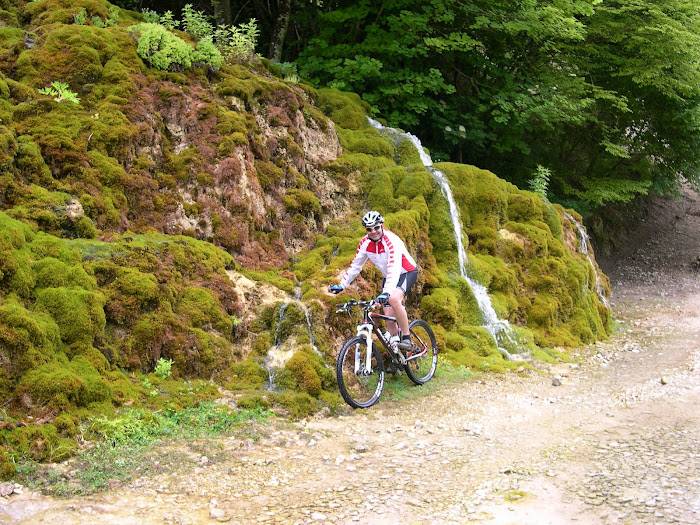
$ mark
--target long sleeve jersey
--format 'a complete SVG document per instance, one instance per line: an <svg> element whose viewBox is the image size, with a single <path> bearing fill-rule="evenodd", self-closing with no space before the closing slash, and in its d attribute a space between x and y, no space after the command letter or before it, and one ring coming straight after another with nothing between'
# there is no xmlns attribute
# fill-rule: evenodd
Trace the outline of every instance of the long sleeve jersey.
<svg viewBox="0 0 700 525"><path fill-rule="evenodd" d="M385 277L385 282L382 292L389 294L396 288L402 274L416 269L415 261L408 252L403 241L395 234L384 227L384 234L377 242L373 241L367 236L363 237L359 243L355 256L349 268L342 277L340 283L343 287L347 287L360 273L365 262L369 259Z"/></svg>

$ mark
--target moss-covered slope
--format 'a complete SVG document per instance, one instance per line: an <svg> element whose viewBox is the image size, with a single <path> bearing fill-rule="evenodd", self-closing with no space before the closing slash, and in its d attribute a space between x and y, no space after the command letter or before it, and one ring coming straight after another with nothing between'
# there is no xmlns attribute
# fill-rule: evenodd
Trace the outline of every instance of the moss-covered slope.
<svg viewBox="0 0 700 525"><path fill-rule="evenodd" d="M343 339L355 330L349 319L335 317L326 288L350 262L363 231L358 219L368 208L380 209L420 262L420 277L408 304L411 315L424 317L434 324L442 353L457 362L479 369L500 370L509 366L484 328L474 296L456 267L456 247L446 201L409 141L392 141L367 123L369 108L357 95L284 82L265 61L166 71L152 69L137 54L138 35L130 28L143 20L141 14L118 10L103 0L39 0L31 2L0 0L0 401L7 412L0 427L2 475L12 471L10 456L54 461L73 452L78 423L94 413L109 413L124 406L179 408L218 395L214 383L238 393L241 405L282 404L296 417L340 402L330 366ZM563 210L472 166L446 164L438 166L448 177L460 210L470 261L469 274L488 289L498 315L512 324L519 342L510 351L537 351L535 347L574 346L607 335L610 314L596 291L596 270L579 251L577 231ZM376 293L380 275L368 266L350 293L365 298ZM80 100L75 104L39 91L60 81ZM171 378L153 374L159 360L173 361ZM84 26L74 23L81 8L88 16ZM189 34L177 33L192 46Z"/></svg>

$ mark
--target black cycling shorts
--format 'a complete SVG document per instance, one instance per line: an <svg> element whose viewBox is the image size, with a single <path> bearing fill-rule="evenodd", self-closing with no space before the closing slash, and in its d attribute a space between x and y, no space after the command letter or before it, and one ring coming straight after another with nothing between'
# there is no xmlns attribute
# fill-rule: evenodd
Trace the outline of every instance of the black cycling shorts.
<svg viewBox="0 0 700 525"><path fill-rule="evenodd" d="M405 296L411 288L415 283L418 275L418 270L411 271L402 273L398 282L397 287L401 289L404 293ZM385 284L386 279L382 280L382 290Z"/></svg>

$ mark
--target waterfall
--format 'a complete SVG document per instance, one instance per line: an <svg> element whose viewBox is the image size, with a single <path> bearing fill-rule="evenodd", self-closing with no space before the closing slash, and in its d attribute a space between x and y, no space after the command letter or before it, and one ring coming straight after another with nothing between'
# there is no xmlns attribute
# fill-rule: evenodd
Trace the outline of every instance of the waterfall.
<svg viewBox="0 0 700 525"><path fill-rule="evenodd" d="M600 278L598 272L589 252L589 238L582 224L577 221L570 213L564 212L567 219L576 226L579 234L579 252L586 257L594 272L596 283L597 293L602 303L607 307L609 307L608 301L604 294L603 289L600 283Z"/></svg>
<svg viewBox="0 0 700 525"><path fill-rule="evenodd" d="M512 347L517 345L512 336L512 329L507 320L499 319L485 287L468 276L466 269L468 262L467 255L462 238L462 230L459 212L447 179L444 173L432 166L433 162L430 156L425 152L419 139L410 133L405 133L393 128L386 127L375 120L368 117L370 124L378 130L393 134L411 141L417 149L423 164L439 185L443 195L448 202L456 244L459 264L460 276L465 279L471 288L483 317L484 327L492 336L500 352L509 360L513 357L501 344L508 343Z"/></svg>

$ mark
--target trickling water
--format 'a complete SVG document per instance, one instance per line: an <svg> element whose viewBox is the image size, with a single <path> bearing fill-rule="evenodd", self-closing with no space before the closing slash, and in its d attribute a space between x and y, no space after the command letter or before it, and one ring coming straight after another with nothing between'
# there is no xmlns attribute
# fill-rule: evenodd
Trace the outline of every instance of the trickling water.
<svg viewBox="0 0 700 525"><path fill-rule="evenodd" d="M268 350L264 363L264 367L268 373L268 381L264 389L271 391L276 391L276 385L274 380L277 370L283 367L285 362L293 355L293 350L285 350L282 348L281 331L281 325L284 318L284 315L289 303L283 303L280 307L275 334L275 345Z"/></svg>
<svg viewBox="0 0 700 525"><path fill-rule="evenodd" d="M281 344L281 328L282 322L284 318L284 314L289 304L285 303L280 306L278 317L278 321L276 329L276 333L275 340L278 348Z"/></svg>
<svg viewBox="0 0 700 525"><path fill-rule="evenodd" d="M313 334L310 316L308 309L305 310L305 315L308 333L309 334L310 344L315 353L322 357L324 356L320 351L315 344L315 339Z"/></svg>
<svg viewBox="0 0 700 525"><path fill-rule="evenodd" d="M509 343L515 347L516 344L512 336L512 329L507 321L499 319L490 299L486 288L468 276L466 269L468 262L467 254L463 244L461 222L458 208L455 201L448 181L444 173L432 166L433 162L429 155L425 152L419 139L410 133L405 133L393 128L386 127L373 119L369 118L371 125L379 130L393 134L411 141L417 149L423 164L438 183L448 203L453 226L454 236L456 240L460 274L468 283L476 299L484 320L484 327L492 336L496 342L498 348L509 360L513 357L506 349L502 347L502 343Z"/></svg>
<svg viewBox="0 0 700 525"><path fill-rule="evenodd" d="M600 283L600 279L595 265L589 253L589 244L588 240L589 238L582 224L577 221L570 213L565 212L565 215L570 222L576 226L579 233L579 252L585 256L593 269L595 277L598 296L603 304L607 307L609 307L608 301L604 294L603 288Z"/></svg>
<svg viewBox="0 0 700 525"><path fill-rule="evenodd" d="M318 348L315 343L309 311L305 304L297 300L292 303L283 303L280 307L277 326L275 332L275 345L269 348L263 365L268 374L268 381L265 387L267 391L276 391L276 385L274 379L278 371L283 368L288 360L294 355L295 351L294 345L284 344L282 340L281 326L288 308L292 304L304 310L306 320L306 324L311 346L314 352L321 357L324 358L323 354ZM328 369L329 365L324 361L324 364Z"/></svg>
<svg viewBox="0 0 700 525"><path fill-rule="evenodd" d="M339 250L339 246L336 246L332 252L332 253L328 262L323 266L322 270L324 270L327 268L328 264L330 264L334 257L338 254Z"/></svg>

